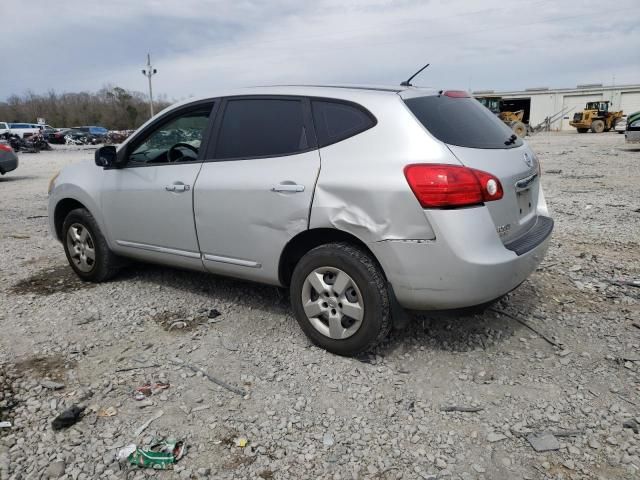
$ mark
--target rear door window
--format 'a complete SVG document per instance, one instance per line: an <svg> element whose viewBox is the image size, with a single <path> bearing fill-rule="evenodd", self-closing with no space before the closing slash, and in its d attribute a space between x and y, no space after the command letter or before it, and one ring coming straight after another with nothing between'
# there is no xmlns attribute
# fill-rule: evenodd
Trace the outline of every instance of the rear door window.
<svg viewBox="0 0 640 480"><path fill-rule="evenodd" d="M341 102L318 100L312 100L312 107L313 115L319 146L321 147L338 142L362 132L374 126L376 122L374 117L362 107L355 104Z"/></svg>
<svg viewBox="0 0 640 480"><path fill-rule="evenodd" d="M276 99L257 98L253 99L231 99L227 101L216 145L215 154L215 159L237 159L288 155L308 150L310 146L305 125L302 101L293 99Z"/></svg>
<svg viewBox="0 0 640 480"><path fill-rule="evenodd" d="M518 137L512 140L514 133L494 114L475 99L470 97L451 97L444 95L423 96L404 100L409 109L431 134L444 143L464 147L484 149L504 149L518 147L523 144L522 140Z"/></svg>

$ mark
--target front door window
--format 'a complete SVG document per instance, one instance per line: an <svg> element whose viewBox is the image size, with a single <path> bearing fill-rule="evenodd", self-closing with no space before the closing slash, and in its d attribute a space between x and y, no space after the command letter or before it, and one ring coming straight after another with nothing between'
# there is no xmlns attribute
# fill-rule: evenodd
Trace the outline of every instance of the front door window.
<svg viewBox="0 0 640 480"><path fill-rule="evenodd" d="M205 129L208 124L210 114L213 106L209 104L171 118L137 142L129 155L129 160L133 165L137 163L152 164L161 164L197 161Z"/></svg>

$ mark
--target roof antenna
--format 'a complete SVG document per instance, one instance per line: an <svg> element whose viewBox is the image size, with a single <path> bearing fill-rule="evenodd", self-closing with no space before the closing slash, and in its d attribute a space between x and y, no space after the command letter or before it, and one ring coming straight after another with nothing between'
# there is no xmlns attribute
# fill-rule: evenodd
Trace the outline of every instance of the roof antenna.
<svg viewBox="0 0 640 480"><path fill-rule="evenodd" d="M407 87L412 86L412 84L410 83L413 78L415 77L428 67L430 64L428 63L411 76L408 80L404 81L399 85Z"/></svg>

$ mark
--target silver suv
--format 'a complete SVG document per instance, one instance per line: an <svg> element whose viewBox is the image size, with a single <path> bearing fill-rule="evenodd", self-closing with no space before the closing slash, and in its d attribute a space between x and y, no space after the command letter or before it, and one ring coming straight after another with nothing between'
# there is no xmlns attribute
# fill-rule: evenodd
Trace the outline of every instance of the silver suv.
<svg viewBox="0 0 640 480"><path fill-rule="evenodd" d="M417 310L460 308L490 302L517 287L542 262L553 226L540 185L540 169L535 153L468 93L407 87L390 88L309 86L283 86L235 90L218 96L177 104L155 116L119 147L105 146L96 151L95 160L66 167L50 184L49 228L62 243L70 265L82 280L101 282L115 275L123 257L236 277L289 288L292 307L303 331L318 345L340 355L353 355L372 347L389 333L393 321L403 317L403 308Z"/></svg>

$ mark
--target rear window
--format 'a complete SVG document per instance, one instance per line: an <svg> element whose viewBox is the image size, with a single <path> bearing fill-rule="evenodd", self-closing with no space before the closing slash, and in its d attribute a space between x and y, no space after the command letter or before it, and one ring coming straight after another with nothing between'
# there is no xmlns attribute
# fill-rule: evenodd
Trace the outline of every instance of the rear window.
<svg viewBox="0 0 640 480"><path fill-rule="evenodd" d="M304 125L302 101L296 100L259 99L241 99L237 100L229 100L226 105L217 143L215 157L220 159L233 158L245 158L286 155L304 151L309 149L306 130Z"/></svg>
<svg viewBox="0 0 640 480"><path fill-rule="evenodd" d="M330 144L335 143L355 135L370 128L375 125L375 121L371 114L370 114L361 107L354 104L339 102L313 100L312 105L313 115L319 146L323 147Z"/></svg>
<svg viewBox="0 0 640 480"><path fill-rule="evenodd" d="M431 134L444 143L464 147L484 149L504 149L518 147L524 144L519 137L512 142L508 141L514 135L513 131L500 120L489 110L472 97L454 98L442 95L406 99L405 103L411 111Z"/></svg>

